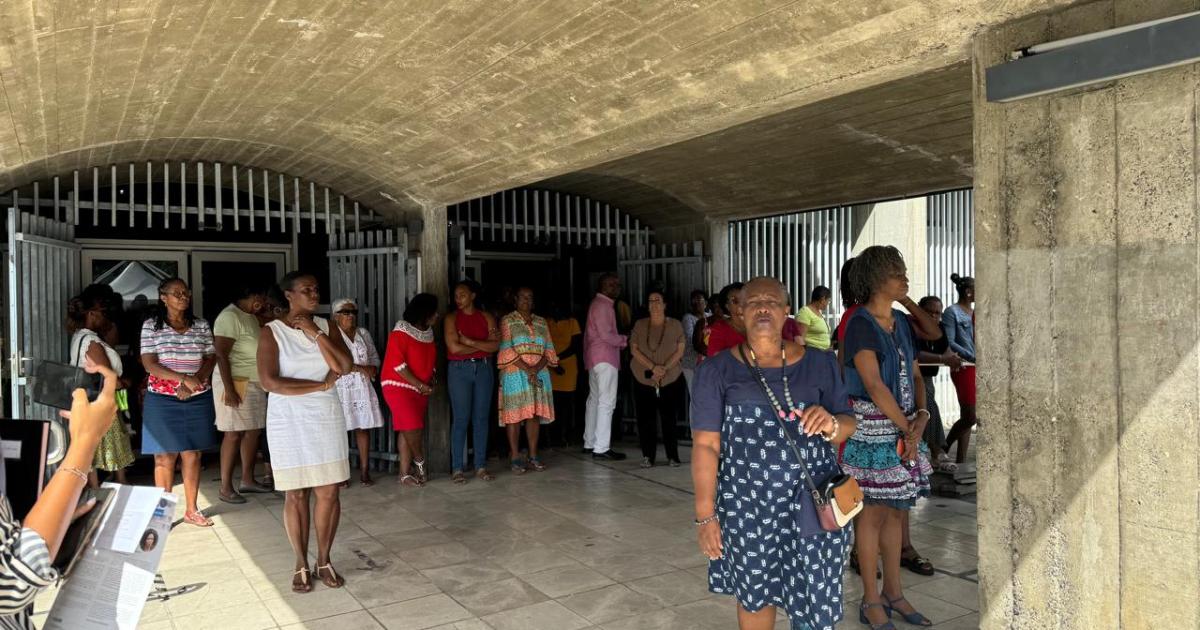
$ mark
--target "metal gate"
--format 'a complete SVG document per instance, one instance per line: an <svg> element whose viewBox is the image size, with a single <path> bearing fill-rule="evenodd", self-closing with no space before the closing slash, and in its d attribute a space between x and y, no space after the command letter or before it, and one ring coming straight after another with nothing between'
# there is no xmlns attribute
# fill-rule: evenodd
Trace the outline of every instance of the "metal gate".
<svg viewBox="0 0 1200 630"><path fill-rule="evenodd" d="M690 309L690 295L693 290L708 291L708 269L703 253L703 245L701 241L689 243L622 248L619 255L618 272L627 297L636 314L645 308L646 291L658 283L665 291L669 315L680 317Z"/></svg>
<svg viewBox="0 0 1200 630"><path fill-rule="evenodd" d="M359 306L359 325L367 330L375 342L381 358L386 348L387 338L395 323L401 318L406 304L418 291L420 284L420 266L418 257L410 256L407 231L401 229L380 230L331 235L328 255L330 263L330 283L328 299L332 301L345 297L353 298ZM394 431L388 430L373 431L370 444L370 457L374 468L391 471L395 469L398 459L398 450ZM357 456L356 446L352 443L351 452ZM387 415L387 407L383 404L383 412Z"/></svg>
<svg viewBox="0 0 1200 630"><path fill-rule="evenodd" d="M32 402L27 394L34 360L67 361L69 339L63 325L69 300L80 291L80 246L74 243L74 226L69 223L23 213L16 208L9 208L7 225L8 301L8 348L10 367L10 411L15 418L57 419L57 411Z"/></svg>

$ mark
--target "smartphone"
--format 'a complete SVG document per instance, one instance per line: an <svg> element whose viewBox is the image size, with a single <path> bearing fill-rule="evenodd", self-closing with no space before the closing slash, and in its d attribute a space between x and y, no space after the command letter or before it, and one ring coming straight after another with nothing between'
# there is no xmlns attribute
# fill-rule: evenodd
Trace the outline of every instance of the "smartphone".
<svg viewBox="0 0 1200 630"><path fill-rule="evenodd" d="M33 374L32 397L34 402L59 409L69 410L72 403L72 396L75 389L84 388L89 400L95 400L101 391L103 378L100 374L89 374L81 368L66 364L49 361L41 361L36 364Z"/></svg>
<svg viewBox="0 0 1200 630"><path fill-rule="evenodd" d="M91 543L110 505L116 497L116 492L111 488L87 489L81 496L77 505L82 505L92 498L96 498L96 503L90 511L70 524L52 564L60 573L62 577L68 577L82 554Z"/></svg>

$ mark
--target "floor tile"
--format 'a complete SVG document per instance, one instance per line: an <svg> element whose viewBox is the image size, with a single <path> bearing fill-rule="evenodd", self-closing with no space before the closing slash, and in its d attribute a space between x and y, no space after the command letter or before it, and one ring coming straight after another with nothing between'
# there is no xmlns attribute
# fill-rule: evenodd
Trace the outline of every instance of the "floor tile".
<svg viewBox="0 0 1200 630"><path fill-rule="evenodd" d="M483 621L496 630L580 630L592 624L557 602L548 601L483 617Z"/></svg>
<svg viewBox="0 0 1200 630"><path fill-rule="evenodd" d="M952 577L944 577L939 579L912 587L908 590L915 592L925 594L973 611L977 611L979 606L978 599L979 592L977 584L963 579Z"/></svg>
<svg viewBox="0 0 1200 630"><path fill-rule="evenodd" d="M314 581L314 590L308 593L289 593L281 598L266 599L262 602L270 612L278 625L285 625L337 615L363 609L362 605L344 588L330 589L318 581Z"/></svg>
<svg viewBox="0 0 1200 630"><path fill-rule="evenodd" d="M422 630L471 618L473 617L467 610L445 594L438 594L372 609L369 612L388 630Z"/></svg>
<svg viewBox="0 0 1200 630"><path fill-rule="evenodd" d="M559 567L531 575L521 576L522 579L551 598L557 598L613 584L613 581L603 575L584 566L578 564L573 566Z"/></svg>
<svg viewBox="0 0 1200 630"><path fill-rule="evenodd" d="M373 571L358 571L347 575L346 590L363 606L369 609L434 595L440 592L436 585L417 571L397 559L396 563L382 569Z"/></svg>
<svg viewBox="0 0 1200 630"><path fill-rule="evenodd" d="M514 577L493 582L478 583L459 590L449 592L450 596L475 615L480 617L545 601L547 596L519 579Z"/></svg>
<svg viewBox="0 0 1200 630"><path fill-rule="evenodd" d="M277 628L277 623L266 606L262 603L256 601L232 607L215 609L195 614L172 618L171 621L176 628L185 628L189 630L229 630L234 627L240 630L260 630Z"/></svg>
<svg viewBox="0 0 1200 630"><path fill-rule="evenodd" d="M663 606L673 606L680 605L706 598L710 595L705 581L698 580L695 576L683 571L676 571L629 582L628 586L634 590L654 598Z"/></svg>
<svg viewBox="0 0 1200 630"><path fill-rule="evenodd" d="M620 584L610 586L584 592L558 599L559 603L593 623L598 624L652 611L664 607L657 598L633 590Z"/></svg>
<svg viewBox="0 0 1200 630"><path fill-rule="evenodd" d="M382 626L365 610L364 610L303 622L281 626L281 630L383 630Z"/></svg>
<svg viewBox="0 0 1200 630"><path fill-rule="evenodd" d="M479 585L493 583L512 578L512 574L494 563L484 561L473 562L425 570L421 573L445 592L455 592Z"/></svg>
<svg viewBox="0 0 1200 630"><path fill-rule="evenodd" d="M418 570L440 568L460 564L479 559L478 555L461 543L452 542L414 549L401 551L396 554L404 561Z"/></svg>

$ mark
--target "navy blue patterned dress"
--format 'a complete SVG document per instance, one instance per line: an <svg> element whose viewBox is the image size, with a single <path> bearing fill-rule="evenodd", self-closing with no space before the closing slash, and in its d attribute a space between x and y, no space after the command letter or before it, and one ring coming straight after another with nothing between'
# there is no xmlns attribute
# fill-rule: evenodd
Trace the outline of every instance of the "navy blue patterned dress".
<svg viewBox="0 0 1200 630"><path fill-rule="evenodd" d="M774 605L786 611L793 630L830 629L843 617L842 577L850 544L850 531L824 532L817 525L813 506L799 468L804 465L817 483L840 471L833 446L818 436L804 437L795 418L780 420L760 385L744 365L726 351L702 363L695 373L692 419L692 430L721 432L721 455L717 484L717 510L725 556L709 563L709 591L733 595L742 607L752 612ZM778 400L784 401L782 378L785 373L796 405L820 405L833 414L852 414L833 354L808 351L798 363L784 368L764 368L764 373ZM796 441L804 462L798 462L783 432L788 430Z"/></svg>

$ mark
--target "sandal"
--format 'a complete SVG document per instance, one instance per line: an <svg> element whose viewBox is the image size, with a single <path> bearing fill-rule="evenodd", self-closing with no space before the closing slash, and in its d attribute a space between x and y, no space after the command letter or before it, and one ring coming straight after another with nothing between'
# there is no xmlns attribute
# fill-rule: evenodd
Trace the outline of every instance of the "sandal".
<svg viewBox="0 0 1200 630"><path fill-rule="evenodd" d="M494 481L495 477L485 468L481 468L476 471L476 477L486 482Z"/></svg>
<svg viewBox="0 0 1200 630"><path fill-rule="evenodd" d="M533 470L537 472L542 472L546 470L546 466L542 463L538 457L530 457L528 461L528 467Z"/></svg>
<svg viewBox="0 0 1200 630"><path fill-rule="evenodd" d="M183 519L183 521L198 527L209 527L213 526L213 521L205 516L199 511L194 512L185 512Z"/></svg>
<svg viewBox="0 0 1200 630"><path fill-rule="evenodd" d="M451 477L453 483L459 485L467 484L467 480L462 470L454 470Z"/></svg>
<svg viewBox="0 0 1200 630"><path fill-rule="evenodd" d="M345 585L345 581L333 568L330 562L326 564L318 566L316 573L319 579L327 586L331 588L339 588ZM329 572L331 578L327 578L321 574L324 570Z"/></svg>
<svg viewBox="0 0 1200 630"><path fill-rule="evenodd" d="M369 473L362 473L360 476L360 482L362 486L368 487L373 486L374 482L371 477Z"/></svg>
<svg viewBox="0 0 1200 630"><path fill-rule="evenodd" d="M885 605L880 603L868 603L864 601L860 605L860 613L859 620L863 625L867 625L872 630L896 630L895 626L890 620L892 609ZM889 617L888 621L881 624L872 624L866 614L866 611L875 607L882 608Z"/></svg>
<svg viewBox="0 0 1200 630"><path fill-rule="evenodd" d="M888 602L889 618L891 612L895 612L901 615L905 622L911 625L925 627L933 626L933 622L914 609L912 613L903 613L894 606L899 602L907 603L910 608L913 606L902 596L894 600L884 595L885 598Z"/></svg>
<svg viewBox="0 0 1200 630"><path fill-rule="evenodd" d="M298 593L310 593L313 589L310 577L312 572L305 566L293 573L292 591ZM296 576L300 576L300 581L295 580Z"/></svg>
<svg viewBox="0 0 1200 630"><path fill-rule="evenodd" d="M516 458L511 460L511 469L514 474L524 474L526 471L526 464L524 460L520 458Z"/></svg>
<svg viewBox="0 0 1200 630"><path fill-rule="evenodd" d="M405 486L412 487L422 487L423 485L421 481L417 478L412 475L404 475L399 479L399 483Z"/></svg>
<svg viewBox="0 0 1200 630"><path fill-rule="evenodd" d="M424 460L418 461L414 460L413 463L417 469L417 473L416 477L423 483L427 482L428 478L427 473L425 467L426 462Z"/></svg>
<svg viewBox="0 0 1200 630"><path fill-rule="evenodd" d="M247 499L239 493L235 492L229 496L219 492L218 496L221 501L232 504L243 504L247 503Z"/></svg>
<svg viewBox="0 0 1200 630"><path fill-rule="evenodd" d="M935 569L930 560L919 555L912 546L902 550L901 566L907 568L911 571L919 575L926 576L931 576L935 574ZM913 555L907 555L910 551Z"/></svg>

